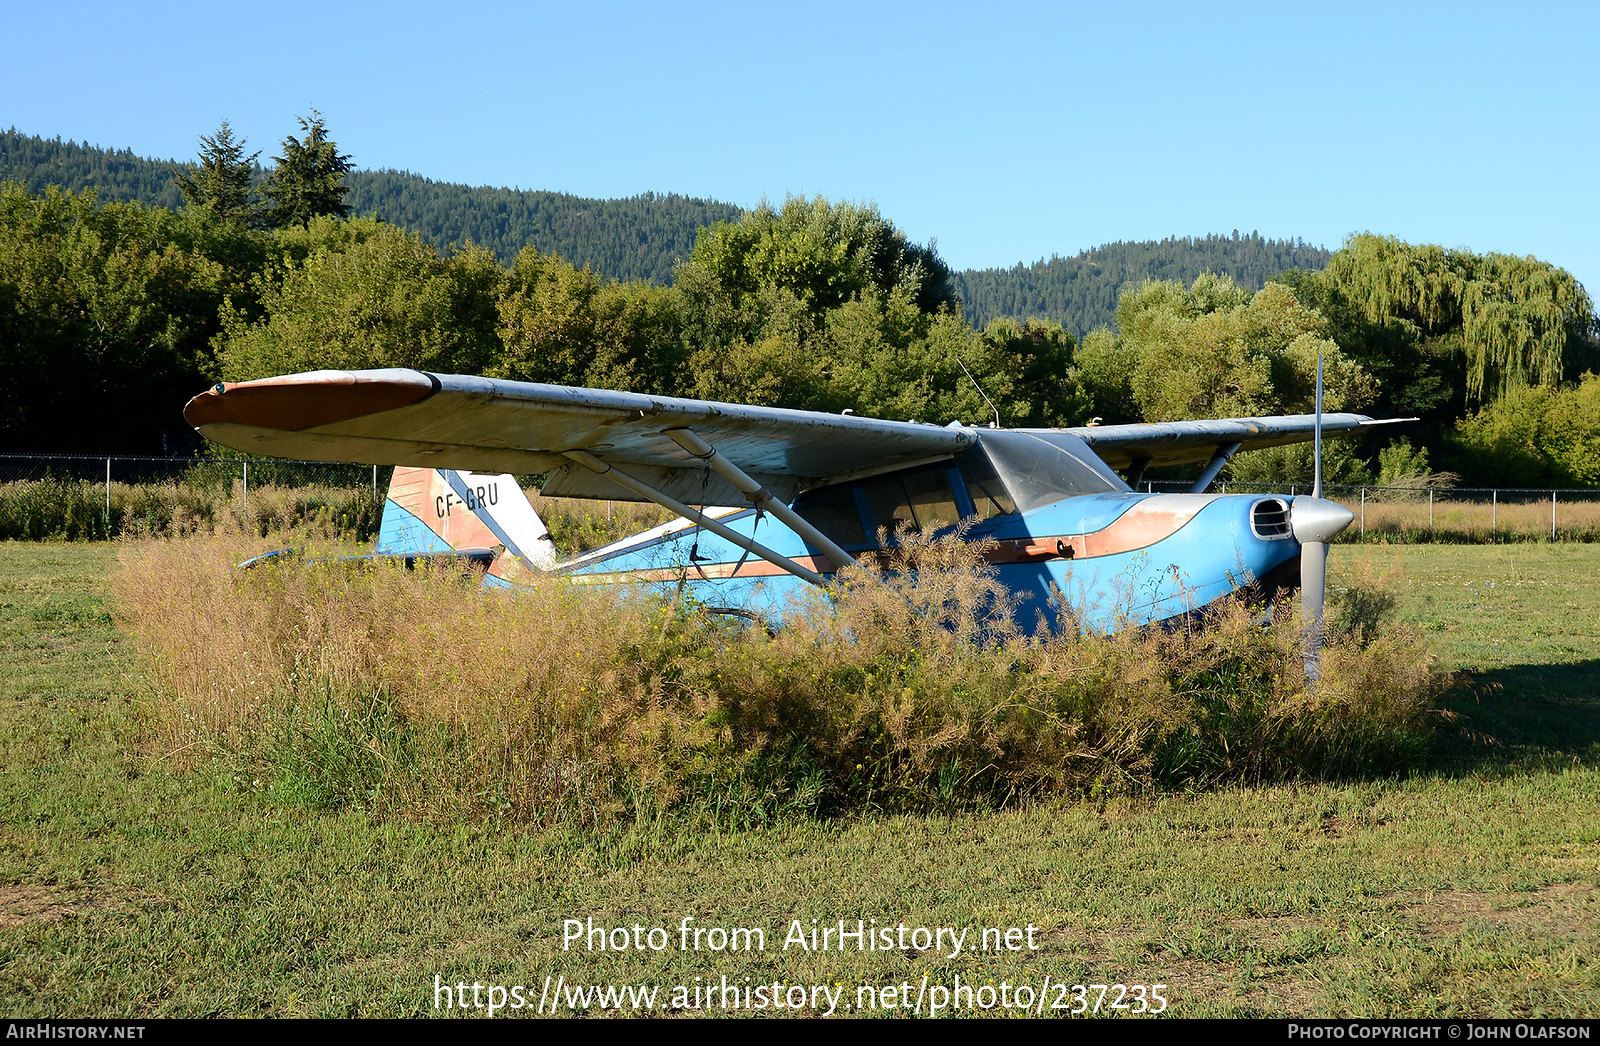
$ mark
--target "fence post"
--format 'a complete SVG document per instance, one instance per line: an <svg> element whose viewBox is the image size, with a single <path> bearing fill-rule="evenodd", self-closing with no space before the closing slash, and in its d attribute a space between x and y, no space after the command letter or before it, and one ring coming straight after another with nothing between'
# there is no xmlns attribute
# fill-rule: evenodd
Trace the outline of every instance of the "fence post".
<svg viewBox="0 0 1600 1046"><path fill-rule="evenodd" d="M1492 490L1492 509L1491 532L1491 543L1497 538L1497 497L1498 491L1497 488Z"/></svg>
<svg viewBox="0 0 1600 1046"><path fill-rule="evenodd" d="M248 527L248 460L243 462L243 505L241 514Z"/></svg>
<svg viewBox="0 0 1600 1046"><path fill-rule="evenodd" d="M1365 536L1365 486L1360 489L1360 531L1363 541Z"/></svg>
<svg viewBox="0 0 1600 1046"><path fill-rule="evenodd" d="M1430 486L1429 491L1429 522L1430 542L1434 535L1434 490Z"/></svg>
<svg viewBox="0 0 1600 1046"><path fill-rule="evenodd" d="M105 508L104 513L105 519L106 535L109 540L111 536L111 457L107 456L106 460L105 477L105 496L104 500Z"/></svg>
<svg viewBox="0 0 1600 1046"><path fill-rule="evenodd" d="M378 500L377 485L378 487L378 467L375 463L372 467L372 498L375 505Z"/></svg>
<svg viewBox="0 0 1600 1046"><path fill-rule="evenodd" d="M1556 507L1557 491L1553 490L1552 493L1551 519L1551 542L1557 541Z"/></svg>

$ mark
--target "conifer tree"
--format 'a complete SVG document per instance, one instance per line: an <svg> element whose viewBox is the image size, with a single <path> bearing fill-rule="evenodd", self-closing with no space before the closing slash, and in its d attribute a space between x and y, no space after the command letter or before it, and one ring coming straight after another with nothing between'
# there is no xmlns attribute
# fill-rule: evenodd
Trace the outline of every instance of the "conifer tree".
<svg viewBox="0 0 1600 1046"><path fill-rule="evenodd" d="M289 135L284 139L282 156L274 157L275 167L264 193L274 202L273 220L279 227L304 226L314 217L325 215L341 218L348 217L351 208L343 201L349 189L344 185L344 175L353 169L348 155L338 153L336 143L329 138L323 116L313 108L310 119L298 118L305 139Z"/></svg>
<svg viewBox="0 0 1600 1046"><path fill-rule="evenodd" d="M245 140L235 138L228 121L224 120L214 136L200 136L201 149L197 163L175 170L174 179L188 206L207 208L222 219L253 227L262 225L262 211L254 196L252 178L258 151L247 156L243 152Z"/></svg>

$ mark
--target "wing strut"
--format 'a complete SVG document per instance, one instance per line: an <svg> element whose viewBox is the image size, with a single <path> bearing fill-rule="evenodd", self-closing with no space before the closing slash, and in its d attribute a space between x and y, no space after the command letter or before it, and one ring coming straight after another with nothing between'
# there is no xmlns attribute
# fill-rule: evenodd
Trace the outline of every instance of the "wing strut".
<svg viewBox="0 0 1600 1046"><path fill-rule="evenodd" d="M1190 493L1204 493L1210 486L1222 468L1241 448L1242 444L1238 441L1224 446L1219 446L1205 469L1192 486Z"/></svg>
<svg viewBox="0 0 1600 1046"><path fill-rule="evenodd" d="M719 521L675 499L586 451L580 450L563 451L564 456L613 481L641 496L666 508L679 516L711 531L738 546L806 581L823 587L827 581L822 575L743 535L739 534Z"/></svg>
<svg viewBox="0 0 1600 1046"><path fill-rule="evenodd" d="M718 454L714 447L689 428L666 429L664 433L691 454L705 462L710 469L726 480L748 497L752 503L778 519L814 547L819 549L840 568L856 565L855 559L838 545L724 456Z"/></svg>

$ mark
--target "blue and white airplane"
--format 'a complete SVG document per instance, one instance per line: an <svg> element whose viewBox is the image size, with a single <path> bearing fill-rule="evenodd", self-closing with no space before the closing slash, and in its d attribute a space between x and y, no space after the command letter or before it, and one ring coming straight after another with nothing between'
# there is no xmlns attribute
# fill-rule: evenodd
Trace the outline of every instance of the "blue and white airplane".
<svg viewBox="0 0 1600 1046"><path fill-rule="evenodd" d="M437 494L390 505L415 517L439 508L424 540L460 549L442 533L447 508L474 513L504 553L528 569L553 570L581 583L642 582L683 587L705 604L774 619L807 586L827 586L838 570L879 554L906 526L934 532L965 522L967 540L992 539L988 559L1019 600L1018 625L1031 632L1070 616L1081 627L1105 632L1179 617L1237 593L1269 596L1300 583L1309 621L1320 620L1327 542L1352 521L1350 510L1314 493L1297 497L1209 494L1217 473L1234 454L1384 424L1362 415L1321 412L1317 414L1041 430L947 426L394 369L314 372L218 385L188 402L184 417L210 440L258 455L435 469ZM537 522L506 523L520 496L499 505L465 495L479 479L465 472L549 474L542 491L551 496L655 502L680 520L563 563L551 563ZM1206 464L1188 494L1151 494L1131 490L1148 466ZM405 552L407 539L388 535L379 551Z"/></svg>

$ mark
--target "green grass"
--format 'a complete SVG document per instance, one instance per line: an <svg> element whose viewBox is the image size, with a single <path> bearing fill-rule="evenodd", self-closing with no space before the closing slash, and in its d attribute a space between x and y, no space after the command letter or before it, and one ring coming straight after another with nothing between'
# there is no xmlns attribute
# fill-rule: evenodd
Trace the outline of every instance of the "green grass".
<svg viewBox="0 0 1600 1046"><path fill-rule="evenodd" d="M790 821L731 834L655 820L602 834L388 821L286 808L239 781L170 773L170 761L144 751L136 705L138 659L109 619L104 575L116 559L113 545L0 543L0 1008L10 1016L396 1015L432 1013L434 980L541 986L547 973L580 982L695 984L694 979L843 984L852 1003L856 984L1051 981L1165 983L1170 1015L1583 1016L1600 1006L1600 548L1589 546L1408 547L1369 553L1380 568L1393 560L1404 573L1391 579L1402 613L1428 627L1446 664L1483 673L1455 707L1498 745L1450 733L1428 766L1405 778L1043 805L995 815ZM809 953L780 948L789 919L963 927L1036 925L1038 950L999 954ZM688 914L704 926L762 926L769 948L754 954L562 951L562 920L588 917L607 925L676 926ZM1365 549L1335 549L1335 583Z"/></svg>
<svg viewBox="0 0 1600 1046"><path fill-rule="evenodd" d="M1472 696L1455 704L1473 727L1494 736L1503 746L1492 765L1562 767L1577 759L1590 766L1600 761L1600 556L1590 546L1518 544L1482 547L1418 546L1399 552L1376 550L1367 555L1373 564L1397 564L1404 575L1396 578L1395 592L1405 613L1424 627L1444 663L1473 673ZM1458 747L1454 753L1470 765L1483 759L1478 747ZM1351 559L1363 558L1353 548Z"/></svg>

